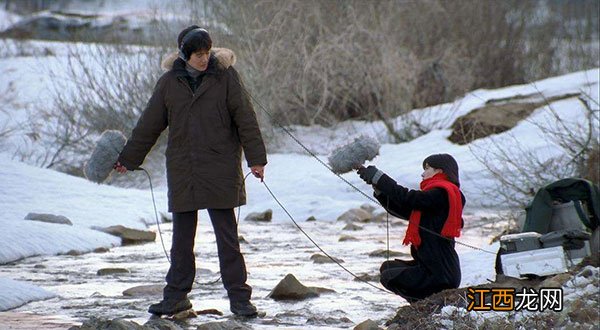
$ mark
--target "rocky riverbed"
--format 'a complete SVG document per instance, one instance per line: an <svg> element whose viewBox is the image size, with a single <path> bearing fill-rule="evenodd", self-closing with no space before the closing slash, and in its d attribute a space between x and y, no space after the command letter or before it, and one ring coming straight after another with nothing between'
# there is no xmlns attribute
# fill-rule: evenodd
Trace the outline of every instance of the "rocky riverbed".
<svg viewBox="0 0 600 330"><path fill-rule="evenodd" d="M397 309L407 303L403 299L356 280L338 265L329 261L291 222L285 219L275 219L271 222L240 220L239 229L249 274L249 284L253 286L253 301L265 316L256 319L240 321L247 326L256 329L280 328L350 328L370 318L381 327L396 314ZM97 253L35 257L4 265L0 269L0 276L31 283L56 293L58 297L47 300L32 302L11 311L12 319L50 316L59 320L53 323L56 328L68 328L69 324L78 325L94 317L111 319L120 318L144 325L150 318L147 309L148 305L161 299L161 288L169 265L158 236L155 243L117 247ZM368 219L357 217L348 221L319 219L299 223L303 229L327 252L339 260L344 267L378 287L378 268L385 258L386 240L386 218L381 216ZM194 329L199 325L216 321L226 321L233 318L228 308L228 301L219 278L215 239L208 219L200 218L196 242L197 268L196 284L190 295L195 311L216 310L185 321L180 326ZM304 285L329 289L315 297L298 300L275 300L267 296L287 274L292 274ZM480 245L499 229L496 222L471 216L463 240ZM400 244L406 225L398 219L390 219L390 248L398 257L409 251ZM160 225L165 246L170 247L171 229L169 222ZM458 247L459 253L466 253L465 263L469 262L469 254L476 253L465 247ZM481 280L494 269L481 270ZM477 280L477 276L464 274L469 281ZM488 268L485 264L472 266Z"/></svg>

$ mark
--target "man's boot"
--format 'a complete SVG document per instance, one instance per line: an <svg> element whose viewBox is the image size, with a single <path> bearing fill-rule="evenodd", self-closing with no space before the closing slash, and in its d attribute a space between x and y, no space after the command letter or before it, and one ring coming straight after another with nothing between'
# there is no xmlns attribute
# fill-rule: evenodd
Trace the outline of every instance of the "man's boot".
<svg viewBox="0 0 600 330"><path fill-rule="evenodd" d="M239 316L250 317L256 317L258 313L257 312L257 308L249 301L231 301L230 304L230 308L231 312Z"/></svg>
<svg viewBox="0 0 600 330"><path fill-rule="evenodd" d="M155 304L150 305L148 312L158 316L163 315L172 315L192 308L192 304L188 298L181 299L164 299L160 302Z"/></svg>

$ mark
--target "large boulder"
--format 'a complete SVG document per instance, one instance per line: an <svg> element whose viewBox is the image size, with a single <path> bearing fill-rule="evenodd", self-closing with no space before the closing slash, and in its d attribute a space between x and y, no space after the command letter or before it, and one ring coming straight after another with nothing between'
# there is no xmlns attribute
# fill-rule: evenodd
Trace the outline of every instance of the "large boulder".
<svg viewBox="0 0 600 330"><path fill-rule="evenodd" d="M545 99L540 97L538 93L530 95L519 95L504 99L488 100L484 106L476 109L456 119L452 126L452 133L448 139L452 142L462 145L467 144L477 139L500 133L508 130L514 127L522 120L526 118L539 108L555 101L579 96L579 93L559 95Z"/></svg>
<svg viewBox="0 0 600 330"><path fill-rule="evenodd" d="M291 274L289 274L284 277L269 294L267 297L271 298L275 300L302 300L313 297L317 297L320 293L327 292L335 292L332 290L324 288L312 287L308 287L299 282L295 276Z"/></svg>
<svg viewBox="0 0 600 330"><path fill-rule="evenodd" d="M122 238L122 245L127 245L138 244L148 242L154 242L156 238L156 233L154 232L135 229L125 227L121 225L117 225L104 228L97 227L93 227L94 229Z"/></svg>
<svg viewBox="0 0 600 330"><path fill-rule="evenodd" d="M66 217L61 215L48 214L44 213L35 213L31 212L26 215L24 219L27 220L31 220L49 223L60 224L73 225L71 221Z"/></svg>

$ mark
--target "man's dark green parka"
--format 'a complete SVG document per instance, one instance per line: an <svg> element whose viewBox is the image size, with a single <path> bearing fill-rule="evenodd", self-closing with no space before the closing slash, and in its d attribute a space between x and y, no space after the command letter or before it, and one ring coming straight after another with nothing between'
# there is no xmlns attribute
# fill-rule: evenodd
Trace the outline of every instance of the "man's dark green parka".
<svg viewBox="0 0 600 330"><path fill-rule="evenodd" d="M163 62L163 66L170 69L160 77L147 105L119 157L119 162L130 170L138 168L163 130L169 128L166 156L169 208L169 212L184 212L207 208L226 209L245 204L246 198L241 165L242 149L248 166L265 165L267 161L265 148L254 110L237 72L233 67L235 56L229 49L212 49L209 64L200 84L194 92L186 79L185 61L172 55Z"/></svg>

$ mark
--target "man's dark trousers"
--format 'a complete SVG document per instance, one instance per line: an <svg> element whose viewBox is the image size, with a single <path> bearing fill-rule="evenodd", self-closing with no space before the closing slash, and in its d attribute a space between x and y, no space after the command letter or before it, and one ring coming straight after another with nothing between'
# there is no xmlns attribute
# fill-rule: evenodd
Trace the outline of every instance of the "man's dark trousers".
<svg viewBox="0 0 600 330"><path fill-rule="evenodd" d="M231 301L249 301L251 296L252 288L246 284L247 276L244 259L240 251L235 213L232 209L207 209L212 223L216 238L222 281ZM171 252L171 265L166 277L167 284L164 289L163 294L165 299L184 299L191 290L196 272L194 249L194 241L197 224L197 211L173 213L173 234Z"/></svg>

